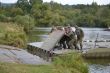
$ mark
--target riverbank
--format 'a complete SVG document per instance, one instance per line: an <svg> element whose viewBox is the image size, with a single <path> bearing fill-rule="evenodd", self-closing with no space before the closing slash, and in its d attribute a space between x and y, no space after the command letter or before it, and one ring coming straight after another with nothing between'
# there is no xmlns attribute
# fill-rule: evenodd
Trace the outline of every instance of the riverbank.
<svg viewBox="0 0 110 73"><path fill-rule="evenodd" d="M80 55L80 54L75 53L63 55L64 56L55 57L53 62L51 64L45 61L37 56L31 54L26 51L27 50L20 49L13 47L10 46L10 48L7 48L8 46L5 48L5 46L1 46L3 47L0 47L0 73L65 73L63 72L72 73L88 73L88 69L87 65L83 60ZM30 64L32 65L29 65Z"/></svg>

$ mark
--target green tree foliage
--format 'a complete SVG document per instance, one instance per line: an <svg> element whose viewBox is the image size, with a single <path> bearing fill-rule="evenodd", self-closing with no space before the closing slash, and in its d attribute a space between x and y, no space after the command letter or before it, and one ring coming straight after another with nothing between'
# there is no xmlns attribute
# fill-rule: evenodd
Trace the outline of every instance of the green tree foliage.
<svg viewBox="0 0 110 73"><path fill-rule="evenodd" d="M32 6L37 3L39 5L43 3L43 1L41 0L29 0L30 5Z"/></svg>
<svg viewBox="0 0 110 73"><path fill-rule="evenodd" d="M23 27L23 28L26 33L30 32L28 31L31 30L34 26L35 23L33 22L35 22L33 18L32 17L28 15L22 16L19 15L15 17L14 20L19 26Z"/></svg>
<svg viewBox="0 0 110 73"><path fill-rule="evenodd" d="M44 27L55 25L64 25L69 24L73 25L76 24L80 26L89 27L109 27L110 23L109 21L110 17L110 4L106 5L99 5L95 2L94 2L90 5L85 5L81 4L75 5L62 5L52 1L49 3L43 3L43 1L41 0L18 0L16 4L9 7L2 7L1 5L0 10L0 21L4 21L8 22L10 21L12 22L14 18L18 16L18 15L23 16L27 15L31 16L32 20L34 19L35 21L35 25L38 26L46 26ZM26 19L24 23L27 21L29 19ZM14 22L16 22L15 20Z"/></svg>
<svg viewBox="0 0 110 73"><path fill-rule="evenodd" d="M24 12L25 13L31 12L30 11L30 5L28 1L29 0L18 0L16 4L16 8L17 7L21 8Z"/></svg>
<svg viewBox="0 0 110 73"><path fill-rule="evenodd" d="M21 8L17 8L13 7L14 8L10 9L10 13L12 17L14 17L18 15L23 15L24 14L22 9Z"/></svg>
<svg viewBox="0 0 110 73"><path fill-rule="evenodd" d="M10 17L5 16L7 15L1 14L0 15L0 21L3 22L8 22L12 21L12 18Z"/></svg>
<svg viewBox="0 0 110 73"><path fill-rule="evenodd" d="M58 9L53 11L53 8L49 6L52 6L49 4L44 3L46 4L42 4L34 3L32 9L32 13L35 18L36 22L36 25L39 26L46 26L59 25L63 25L65 21L65 17L64 16L60 14L60 10L58 10ZM42 3L42 1L39 2ZM55 8L55 5L54 6Z"/></svg>

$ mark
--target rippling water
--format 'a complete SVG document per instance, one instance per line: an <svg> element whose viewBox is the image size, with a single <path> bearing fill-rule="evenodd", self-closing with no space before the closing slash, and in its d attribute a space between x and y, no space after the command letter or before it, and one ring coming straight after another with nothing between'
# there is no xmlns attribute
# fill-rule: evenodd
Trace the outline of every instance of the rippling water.
<svg viewBox="0 0 110 73"><path fill-rule="evenodd" d="M110 73L110 65L109 64L107 65L93 64L91 65L89 65L89 73Z"/></svg>
<svg viewBox="0 0 110 73"><path fill-rule="evenodd" d="M106 29L100 28L83 28L85 34L85 38L83 39L87 40L92 39L90 40L95 40L97 37L98 35L98 39L103 39L107 40L110 39L110 31L103 31Z"/></svg>

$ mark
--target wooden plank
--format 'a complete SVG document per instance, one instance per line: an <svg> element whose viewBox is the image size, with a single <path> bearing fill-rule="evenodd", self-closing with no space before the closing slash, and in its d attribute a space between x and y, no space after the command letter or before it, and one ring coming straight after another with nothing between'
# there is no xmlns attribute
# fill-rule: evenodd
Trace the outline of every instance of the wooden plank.
<svg viewBox="0 0 110 73"><path fill-rule="evenodd" d="M64 34L66 32L59 30L55 30L57 31L52 32L49 36L44 42L41 47L41 49L43 49L49 51L54 48L56 44L57 44Z"/></svg>

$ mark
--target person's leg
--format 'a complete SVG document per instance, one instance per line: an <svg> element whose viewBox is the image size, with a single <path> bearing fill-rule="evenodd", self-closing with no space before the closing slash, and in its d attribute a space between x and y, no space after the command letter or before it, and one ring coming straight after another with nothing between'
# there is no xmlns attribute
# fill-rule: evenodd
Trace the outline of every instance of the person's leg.
<svg viewBox="0 0 110 73"><path fill-rule="evenodd" d="M70 40L68 44L69 44L69 49L75 49L74 45L73 44L73 40Z"/></svg>
<svg viewBox="0 0 110 73"><path fill-rule="evenodd" d="M79 42L75 41L74 44L76 50L79 50L78 43Z"/></svg>
<svg viewBox="0 0 110 73"><path fill-rule="evenodd" d="M63 48L63 46L62 39L58 42L59 46L59 49Z"/></svg>
<svg viewBox="0 0 110 73"><path fill-rule="evenodd" d="M83 45L82 42L82 38L79 43L80 43L80 49L82 50Z"/></svg>
<svg viewBox="0 0 110 73"><path fill-rule="evenodd" d="M67 36L66 37L66 44L68 49L70 49L70 43L68 43L72 40Z"/></svg>
<svg viewBox="0 0 110 73"><path fill-rule="evenodd" d="M60 41L60 45L61 43L62 48L66 49L65 37L64 35Z"/></svg>

